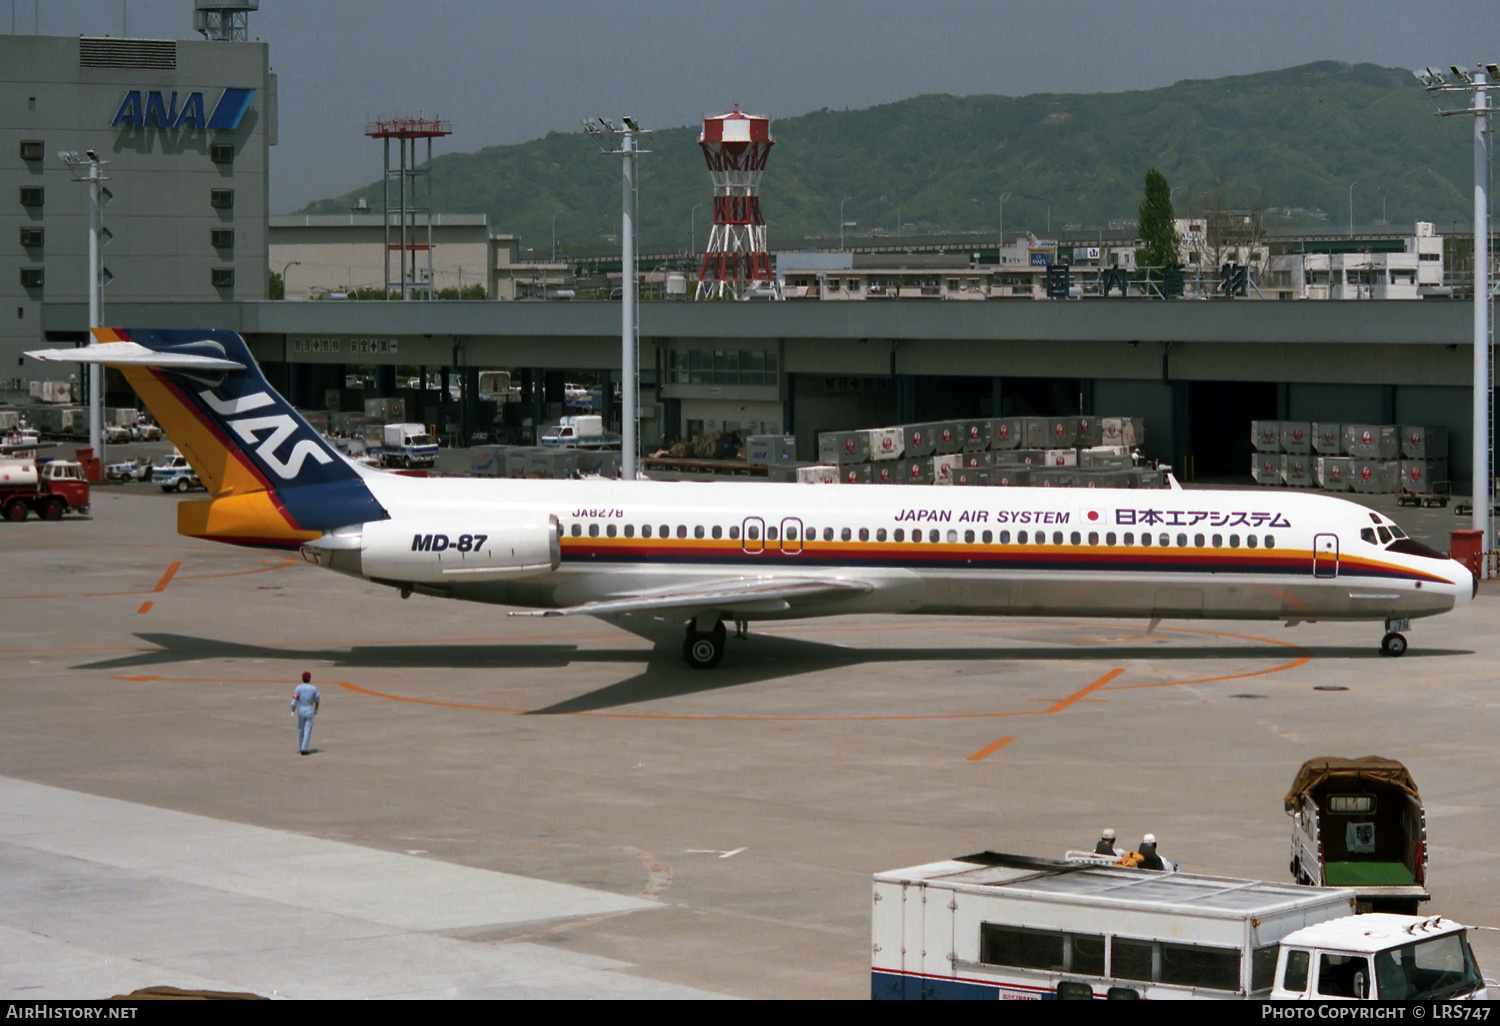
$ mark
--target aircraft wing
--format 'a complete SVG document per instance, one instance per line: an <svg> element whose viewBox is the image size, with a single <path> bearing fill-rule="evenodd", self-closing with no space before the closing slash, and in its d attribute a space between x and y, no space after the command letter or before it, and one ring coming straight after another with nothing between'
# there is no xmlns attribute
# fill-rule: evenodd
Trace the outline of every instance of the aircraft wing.
<svg viewBox="0 0 1500 1026"><path fill-rule="evenodd" d="M510 616L538 616L597 615L661 612L671 610L713 609L728 612L781 612L799 603L860 595L873 590L872 584L858 580L772 577L733 577L695 581L667 588L633 593L556 609L510 611Z"/></svg>

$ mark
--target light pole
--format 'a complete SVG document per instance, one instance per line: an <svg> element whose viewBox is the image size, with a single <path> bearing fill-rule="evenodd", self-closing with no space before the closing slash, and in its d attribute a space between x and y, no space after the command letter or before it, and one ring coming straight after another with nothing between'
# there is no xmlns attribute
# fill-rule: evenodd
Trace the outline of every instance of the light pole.
<svg viewBox="0 0 1500 1026"><path fill-rule="evenodd" d="M638 328L636 308L637 276L634 232L636 209L636 156L650 151L637 149L637 135L646 134L629 115L622 117L622 129L603 118L584 123L584 130L599 142L602 150L622 157L622 208L621 231L622 289L621 339L622 447L621 475L623 480L635 480L637 476L638 423L637 408L638 383L637 362ZM619 150L603 150L602 137L607 134L620 136Z"/></svg>
<svg viewBox="0 0 1500 1026"><path fill-rule="evenodd" d="M551 262L556 263L557 259L557 247L556 224L557 217L568 212L565 210L560 210L553 214L551 220L552 245Z"/></svg>
<svg viewBox="0 0 1500 1026"><path fill-rule="evenodd" d="M301 262L297 260L292 260L285 264L281 275L283 292L282 297L284 301L287 297L287 290L286 286L288 269L292 266L300 266Z"/></svg>
<svg viewBox="0 0 1500 1026"><path fill-rule="evenodd" d="M60 152L58 156L72 172L73 180L89 183L88 234L88 268L89 326L91 330L102 326L102 291L104 280L102 261L102 246L106 240L102 222L104 205L111 196L101 183L107 179L102 170L109 162L100 159L94 150L88 150L83 158L76 152ZM90 444L96 457L103 460L103 442L102 378L104 368L98 364L89 364L89 420Z"/></svg>
<svg viewBox="0 0 1500 1026"><path fill-rule="evenodd" d="M1357 182L1351 182L1349 189L1349 238L1354 239L1354 222L1352 204L1352 196L1354 188Z"/></svg>
<svg viewBox="0 0 1500 1026"><path fill-rule="evenodd" d="M845 197L840 201L839 214L840 251L845 250L845 242L844 229L845 225L844 214L844 204L848 202L849 197Z"/></svg>
<svg viewBox="0 0 1500 1026"><path fill-rule="evenodd" d="M1437 111L1442 116L1473 114L1474 119L1473 136L1474 207L1473 382L1472 419L1473 496L1471 529L1481 532L1481 552L1490 552L1493 542L1491 520L1494 497L1491 473L1492 445L1490 359L1490 285L1489 281L1490 239L1488 212L1489 157L1487 143L1490 116L1489 91L1500 87L1500 68L1495 64L1478 65L1472 72L1456 65L1450 68L1460 82L1450 85L1443 73L1427 68L1413 72L1429 93L1473 93L1473 105L1457 109ZM1476 574L1485 573L1482 564Z"/></svg>
<svg viewBox="0 0 1500 1026"><path fill-rule="evenodd" d="M1003 206L1004 202L1011 194L1007 192L1001 194L999 198L999 224L1000 248L1004 248L1004 233Z"/></svg>

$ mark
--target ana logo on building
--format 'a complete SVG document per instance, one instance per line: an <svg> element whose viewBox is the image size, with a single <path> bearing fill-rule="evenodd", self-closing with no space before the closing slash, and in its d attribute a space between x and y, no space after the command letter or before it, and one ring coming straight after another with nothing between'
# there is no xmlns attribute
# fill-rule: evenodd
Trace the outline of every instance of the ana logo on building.
<svg viewBox="0 0 1500 1026"><path fill-rule="evenodd" d="M111 123L111 127L128 126L142 128L154 126L164 129L194 128L216 130L234 130L238 127L256 91L248 88L225 88L210 114L205 114L206 108L203 91L188 92L179 105L179 94L176 90L168 93L158 90L131 90L126 93Z"/></svg>

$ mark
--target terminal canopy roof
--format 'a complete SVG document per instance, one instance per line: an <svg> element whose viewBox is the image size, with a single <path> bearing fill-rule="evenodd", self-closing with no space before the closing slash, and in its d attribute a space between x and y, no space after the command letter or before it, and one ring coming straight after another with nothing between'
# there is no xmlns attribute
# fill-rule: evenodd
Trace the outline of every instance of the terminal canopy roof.
<svg viewBox="0 0 1500 1026"><path fill-rule="evenodd" d="M1301 767L1284 801L1286 811L1290 814L1312 792L1326 784L1353 788L1374 785L1396 788L1421 801L1415 781L1404 765L1398 761L1376 756L1368 756L1351 759L1325 756L1308 760Z"/></svg>

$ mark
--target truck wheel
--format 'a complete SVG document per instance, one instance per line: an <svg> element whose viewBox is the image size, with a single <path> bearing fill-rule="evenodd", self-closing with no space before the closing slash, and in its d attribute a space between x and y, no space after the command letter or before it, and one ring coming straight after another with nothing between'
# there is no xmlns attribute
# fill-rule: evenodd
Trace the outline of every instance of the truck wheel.
<svg viewBox="0 0 1500 1026"><path fill-rule="evenodd" d="M53 521L61 519L66 509L66 503L59 499L53 498L42 504L39 510L39 514L43 520Z"/></svg>
<svg viewBox="0 0 1500 1026"><path fill-rule="evenodd" d="M23 499L13 499L4 506L3 512L6 520L14 522L19 522L26 519L29 510Z"/></svg>
<svg viewBox="0 0 1500 1026"><path fill-rule="evenodd" d="M185 478L180 478L176 483L175 488L177 492L184 493L188 491L190 487L189 481Z"/></svg>

